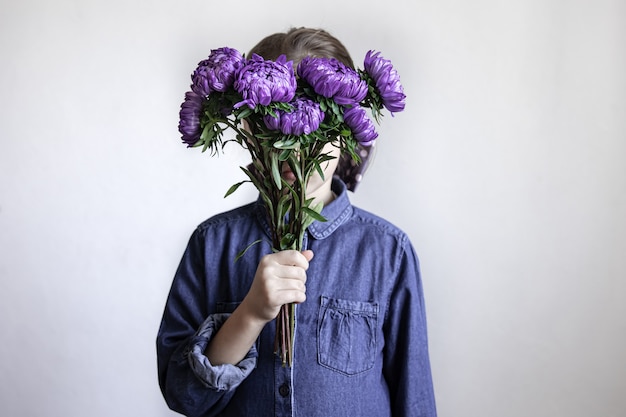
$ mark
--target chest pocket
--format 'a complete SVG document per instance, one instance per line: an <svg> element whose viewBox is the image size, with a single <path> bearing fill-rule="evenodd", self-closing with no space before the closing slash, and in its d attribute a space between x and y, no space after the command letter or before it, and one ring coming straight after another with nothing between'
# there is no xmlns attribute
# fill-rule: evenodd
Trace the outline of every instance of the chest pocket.
<svg viewBox="0 0 626 417"><path fill-rule="evenodd" d="M378 303L354 301L330 298L322 295L318 319L317 339L318 357L318 364L347 375L354 375L368 370L373 367L376 355L377 337Z"/></svg>

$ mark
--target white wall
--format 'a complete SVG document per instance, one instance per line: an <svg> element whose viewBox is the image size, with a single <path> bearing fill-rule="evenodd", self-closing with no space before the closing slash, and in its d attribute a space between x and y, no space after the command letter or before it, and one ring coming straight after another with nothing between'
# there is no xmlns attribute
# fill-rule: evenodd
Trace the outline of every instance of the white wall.
<svg viewBox="0 0 626 417"><path fill-rule="evenodd" d="M626 410L626 168L626 3L619 0L435 1L240 1L237 10L226 1L25 0L1 2L0 22L0 416L172 416L161 399L156 380L154 338L171 278L192 228L207 216L255 198L251 188L222 200L226 188L241 177L237 167L246 160L234 147L217 160L185 148L177 135L178 109L195 64L213 48L227 45L245 51L266 34L298 25L325 27L345 42L359 63L369 48L381 50L399 70L408 96L406 112L384 120L376 161L353 201L399 224L411 237L422 259L436 390L441 417L616 417Z"/></svg>

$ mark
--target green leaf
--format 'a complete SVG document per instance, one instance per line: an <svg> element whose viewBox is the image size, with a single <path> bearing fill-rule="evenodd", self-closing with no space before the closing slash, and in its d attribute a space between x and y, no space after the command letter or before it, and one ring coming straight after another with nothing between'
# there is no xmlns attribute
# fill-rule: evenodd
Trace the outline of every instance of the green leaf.
<svg viewBox="0 0 626 417"><path fill-rule="evenodd" d="M299 162L300 161L296 158L292 158L289 162L289 164L290 168L295 175L298 181L303 182L303 180L302 171Z"/></svg>
<svg viewBox="0 0 626 417"><path fill-rule="evenodd" d="M315 220L322 222L326 222L328 220L323 216L317 211L316 210L309 207L304 206L302 209L306 214Z"/></svg>
<svg viewBox="0 0 626 417"><path fill-rule="evenodd" d="M204 127L200 136L200 137L203 141L208 142L212 140L212 137L214 137L213 126L212 124L207 123Z"/></svg>
<svg viewBox="0 0 626 417"><path fill-rule="evenodd" d="M274 182L278 189L282 189L282 181L279 163L278 156L278 154L274 153L270 154L271 160L271 165L272 177L274 181Z"/></svg>
<svg viewBox="0 0 626 417"><path fill-rule="evenodd" d="M242 120L240 119L244 119L250 116L254 111L248 107L247 106L241 110L237 116L237 119Z"/></svg>
<svg viewBox="0 0 626 417"><path fill-rule="evenodd" d="M230 187L229 189L224 196L225 199L227 197L236 191L242 184L250 182L252 182L248 180L244 180L244 181L239 182Z"/></svg>
<svg viewBox="0 0 626 417"><path fill-rule="evenodd" d="M289 194L285 194L285 195L281 197L279 201L277 206L278 210L278 214L281 218L285 218L284 217L291 207L292 202Z"/></svg>
<svg viewBox="0 0 626 417"><path fill-rule="evenodd" d="M281 250L284 250L293 249L295 244L296 237L295 235L291 233L287 233L281 238L280 242Z"/></svg>
<svg viewBox="0 0 626 417"><path fill-rule="evenodd" d="M291 197L296 208L299 207L300 203L300 199L297 191L292 186L287 183L285 183L285 184L289 191L289 195L291 195Z"/></svg>
<svg viewBox="0 0 626 417"><path fill-rule="evenodd" d="M254 175L251 171L244 167L240 167L243 172L247 175L250 180L254 185L257 189L261 189L261 185L262 185L258 178Z"/></svg>
<svg viewBox="0 0 626 417"><path fill-rule="evenodd" d="M343 114L342 113L339 108L338 104L333 100L332 102L331 100L331 106L334 114L335 113L337 115Z"/></svg>
<svg viewBox="0 0 626 417"><path fill-rule="evenodd" d="M284 149L279 155L278 157L279 161L287 161L289 158L292 152L292 149Z"/></svg>
<svg viewBox="0 0 626 417"><path fill-rule="evenodd" d="M273 147L279 149L294 149L298 147L299 146L299 142L293 137L286 137L286 138L279 140L278 140L273 143Z"/></svg>
<svg viewBox="0 0 626 417"><path fill-rule="evenodd" d="M240 252L239 252L235 258L235 262L243 256L244 256L247 251L255 245L263 241L264 240L260 239L253 242Z"/></svg>
<svg viewBox="0 0 626 417"><path fill-rule="evenodd" d="M324 179L324 173L319 162L315 161L314 163L315 165L315 169L323 181Z"/></svg>

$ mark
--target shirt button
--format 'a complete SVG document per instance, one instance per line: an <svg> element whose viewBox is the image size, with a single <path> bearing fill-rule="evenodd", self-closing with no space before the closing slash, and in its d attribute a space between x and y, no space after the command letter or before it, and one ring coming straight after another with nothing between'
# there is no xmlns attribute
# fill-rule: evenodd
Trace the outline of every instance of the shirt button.
<svg viewBox="0 0 626 417"><path fill-rule="evenodd" d="M288 385L286 384L282 384L279 388L279 394L283 397L287 397L290 393L290 389Z"/></svg>

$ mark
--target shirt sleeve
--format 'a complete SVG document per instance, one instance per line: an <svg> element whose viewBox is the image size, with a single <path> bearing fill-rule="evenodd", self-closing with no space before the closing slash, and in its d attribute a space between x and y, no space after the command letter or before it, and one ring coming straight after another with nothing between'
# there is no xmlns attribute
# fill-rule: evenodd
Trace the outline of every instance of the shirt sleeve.
<svg viewBox="0 0 626 417"><path fill-rule="evenodd" d="M428 348L426 317L419 263L416 253L405 235L397 258L396 269L397 279L389 301L385 324L385 354L383 371L390 390L393 417L436 417L436 409Z"/></svg>
<svg viewBox="0 0 626 417"><path fill-rule="evenodd" d="M204 240L200 231L196 230L192 236L175 275L165 307L156 342L159 383L163 396L171 409L187 416L198 416L207 417L219 415L235 393L235 389L250 373L255 367L257 354L254 345L242 361L236 365L227 365L213 366L203 353L210 340L229 315L209 313L206 303Z"/></svg>
<svg viewBox="0 0 626 417"><path fill-rule="evenodd" d="M236 365L226 364L214 366L210 362L208 358L204 353L211 339L230 315L226 313L210 315L205 321L195 335L191 340L188 356L188 361L191 368L196 376L207 388L217 391L229 391L235 389L252 371L256 365L257 353L254 344L243 360Z"/></svg>

